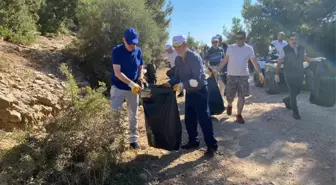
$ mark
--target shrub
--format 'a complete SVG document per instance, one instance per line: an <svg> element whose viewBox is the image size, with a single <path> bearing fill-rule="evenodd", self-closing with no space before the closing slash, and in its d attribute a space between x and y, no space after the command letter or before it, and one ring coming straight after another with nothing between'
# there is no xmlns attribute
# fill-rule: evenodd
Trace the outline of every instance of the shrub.
<svg viewBox="0 0 336 185"><path fill-rule="evenodd" d="M38 138L32 135L26 138L22 144L5 153L0 162L0 169L3 175L9 184L76 184L80 185L93 184L104 184L114 177L115 165L120 161L121 155L125 149L124 137L125 129L122 118L124 117L122 111L112 112L107 101L101 94L105 89L104 83L96 91L89 88L83 89L78 88L72 75L66 66L62 65L61 70L67 77L67 85L66 89L68 102L70 108L48 126L48 132L46 136L42 138ZM112 119L116 116L121 119Z"/></svg>
<svg viewBox="0 0 336 185"><path fill-rule="evenodd" d="M57 0L59 1L51 0L43 0L39 12L39 17L40 17L38 22L39 26L39 29L43 35L47 34L48 33L56 33L60 32L66 23L66 20L71 20L75 18L76 10L78 2L78 0Z"/></svg>
<svg viewBox="0 0 336 185"><path fill-rule="evenodd" d="M161 30L153 19L151 12L146 6L144 0L139 0L135 1L131 0L94 0L92 1L84 1L79 7L78 15L80 22L80 30L78 34L78 42L74 44L78 48L79 54L82 58L82 63L83 67L92 70L87 73L92 74L102 81L109 82L111 67L111 52L113 47L122 43L122 35L125 29L129 27L135 27L139 33L140 37L140 41L139 45L142 49L144 54L145 62L150 62L152 58L153 45L164 44L165 41L160 41L159 36L161 34L160 29Z"/></svg>
<svg viewBox="0 0 336 185"><path fill-rule="evenodd" d="M4 37L6 40L11 41L15 43L19 43L26 44L34 41L37 31L36 26L36 22L38 19L37 11L38 11L40 6L41 0L0 0L0 36Z"/></svg>

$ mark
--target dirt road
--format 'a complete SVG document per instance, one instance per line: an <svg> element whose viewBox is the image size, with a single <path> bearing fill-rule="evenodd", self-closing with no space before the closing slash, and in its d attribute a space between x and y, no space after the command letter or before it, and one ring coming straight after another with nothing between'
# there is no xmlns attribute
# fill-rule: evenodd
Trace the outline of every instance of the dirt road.
<svg viewBox="0 0 336 185"><path fill-rule="evenodd" d="M336 116L335 118L336 108L325 108L316 106L309 103L309 95L306 91L299 96L298 102L302 120L298 121L294 120L290 111L286 110L281 101L286 94L274 95L267 95L262 88L256 88L251 84L251 95L248 99L243 114L247 123L243 125L234 123L236 110L234 106L233 116L220 115L213 121L215 134L219 144L219 152L212 160L202 156L205 149L204 141L201 142L202 149L190 151L181 150L177 152L168 152L151 148L146 149L137 154L137 159L146 161L144 166L148 173L141 174L150 180L150 184L175 185L200 184L205 185L209 184L234 185L243 184L254 185L330 185L336 182L335 166L336 150ZM184 98L178 98L182 121L184 119ZM144 127L142 127L142 144L146 144ZM183 142L187 141L185 128L183 128Z"/></svg>

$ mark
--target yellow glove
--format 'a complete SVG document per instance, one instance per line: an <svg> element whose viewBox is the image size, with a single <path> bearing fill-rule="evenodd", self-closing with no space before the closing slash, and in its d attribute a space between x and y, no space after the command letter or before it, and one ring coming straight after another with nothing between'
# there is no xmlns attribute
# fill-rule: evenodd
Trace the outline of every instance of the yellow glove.
<svg viewBox="0 0 336 185"><path fill-rule="evenodd" d="M140 86L132 81L133 82L131 82L127 85L131 88L132 92L132 93L137 94L140 92L141 88Z"/></svg>
<svg viewBox="0 0 336 185"><path fill-rule="evenodd" d="M166 88L170 87L170 84L167 82L164 83L158 86L166 87Z"/></svg>
<svg viewBox="0 0 336 185"><path fill-rule="evenodd" d="M177 92L181 92L183 89L183 84L181 83L174 85L173 90Z"/></svg>
<svg viewBox="0 0 336 185"><path fill-rule="evenodd" d="M146 79L142 77L138 77L140 78L138 80L143 83L147 83Z"/></svg>

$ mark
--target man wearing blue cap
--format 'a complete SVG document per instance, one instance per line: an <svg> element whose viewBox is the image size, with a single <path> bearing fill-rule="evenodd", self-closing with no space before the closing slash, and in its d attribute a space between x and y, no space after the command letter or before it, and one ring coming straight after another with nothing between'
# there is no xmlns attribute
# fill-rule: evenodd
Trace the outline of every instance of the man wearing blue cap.
<svg viewBox="0 0 336 185"><path fill-rule="evenodd" d="M138 142L138 118L137 116L138 112L139 98L138 94L141 88L136 82L140 81L145 82L143 76L143 57L142 52L140 48L136 46L139 43L137 31L133 28L129 28L124 32L123 39L123 44L117 46L113 48L112 55L112 64L113 68L111 76L112 85L110 93L111 95L111 106L113 110L119 110L125 98L127 102L128 115L129 123L129 131L130 139L129 137L130 146L135 149L140 149Z"/></svg>
<svg viewBox="0 0 336 185"><path fill-rule="evenodd" d="M185 121L186 129L188 133L189 140L187 144L183 145L182 148L186 149L199 148L199 141L197 127L198 121L203 132L205 142L208 148L206 154L212 156L216 151L218 147L217 142L214 136L212 123L208 105L208 91L206 78L204 70L203 65L202 59L199 54L188 49L187 38L183 35L180 35L173 37L173 45L178 55L176 58L175 63L176 68L175 75L170 81L163 84L161 86L172 87L175 91L180 92L184 89L186 90L185 109Z"/></svg>

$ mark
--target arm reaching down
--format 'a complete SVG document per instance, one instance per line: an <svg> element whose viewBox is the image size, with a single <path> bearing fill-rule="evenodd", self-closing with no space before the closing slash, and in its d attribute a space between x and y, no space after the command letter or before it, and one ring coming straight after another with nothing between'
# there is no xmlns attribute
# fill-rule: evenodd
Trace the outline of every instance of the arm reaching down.
<svg viewBox="0 0 336 185"><path fill-rule="evenodd" d="M216 69L212 69L212 72L211 73L215 74L222 70L223 67L228 64L229 59L229 55L225 55L225 56L221 61L219 65Z"/></svg>

